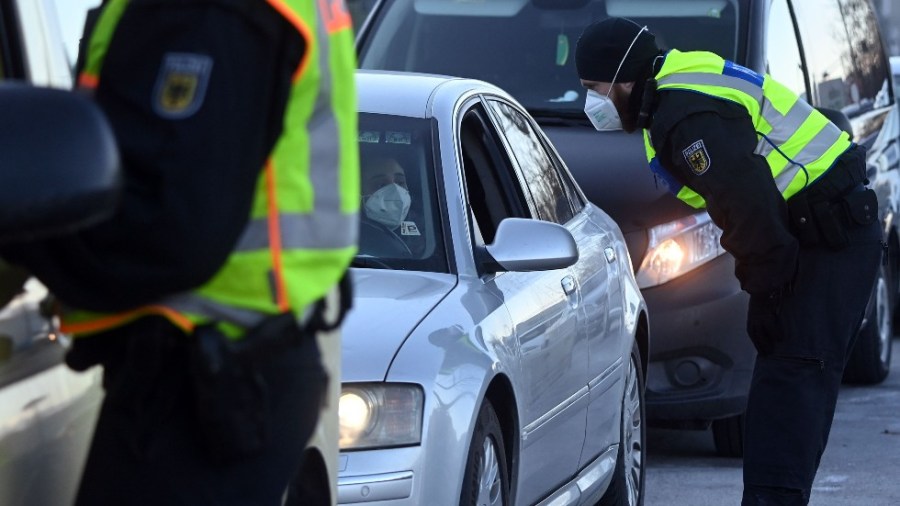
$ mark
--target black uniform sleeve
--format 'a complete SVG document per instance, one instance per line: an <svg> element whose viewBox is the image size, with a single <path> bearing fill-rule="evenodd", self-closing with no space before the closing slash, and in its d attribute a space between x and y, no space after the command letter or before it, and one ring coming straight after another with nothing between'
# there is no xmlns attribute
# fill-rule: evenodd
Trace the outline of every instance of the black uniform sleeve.
<svg viewBox="0 0 900 506"><path fill-rule="evenodd" d="M752 294L768 294L783 287L792 280L796 267L798 243L789 229L786 204L775 183L766 160L753 152L758 139L747 114L722 114L712 111L702 111L688 115L673 125L659 148L662 163L679 179L705 199L710 217L723 231L721 245L737 259L735 272L744 290Z"/></svg>
<svg viewBox="0 0 900 506"><path fill-rule="evenodd" d="M133 0L119 23L107 54L95 97L111 124L119 145L125 176L124 195L119 209L110 220L76 235L4 250L5 257L26 267L62 301L78 308L100 311L122 310L195 287L210 279L224 264L248 221L258 176L279 134L291 79L305 51L305 41L293 27L265 2L156 0Z"/></svg>

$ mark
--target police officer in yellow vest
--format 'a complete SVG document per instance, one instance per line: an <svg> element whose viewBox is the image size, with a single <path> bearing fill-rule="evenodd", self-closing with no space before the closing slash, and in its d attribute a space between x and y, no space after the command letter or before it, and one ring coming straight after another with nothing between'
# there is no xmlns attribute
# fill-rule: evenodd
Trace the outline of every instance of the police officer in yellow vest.
<svg viewBox="0 0 900 506"><path fill-rule="evenodd" d="M352 24L342 0L106 0L86 28L77 85L93 96L110 121L119 144L125 176L125 194L117 213L109 220L79 234L3 250L8 260L27 267L60 301L62 329L76 337L66 362L78 371L102 363L106 394L79 489L78 504L280 504L284 491L300 467L303 449L316 423L326 378L314 335L340 322L323 316L350 306L345 273L356 251L360 194Z"/></svg>
<svg viewBox="0 0 900 506"><path fill-rule="evenodd" d="M704 208L723 231L721 243L736 259L736 276L750 296L747 331L758 352L747 404L744 446L744 505L807 504L815 474L828 437L843 369L872 289L883 247L874 192L865 188L865 149L852 143L848 135L773 79L707 52L660 51L650 30L625 18L610 18L590 24L580 36L576 51L576 68L587 95L585 111L596 130L642 131L650 168L675 196L694 208Z"/></svg>

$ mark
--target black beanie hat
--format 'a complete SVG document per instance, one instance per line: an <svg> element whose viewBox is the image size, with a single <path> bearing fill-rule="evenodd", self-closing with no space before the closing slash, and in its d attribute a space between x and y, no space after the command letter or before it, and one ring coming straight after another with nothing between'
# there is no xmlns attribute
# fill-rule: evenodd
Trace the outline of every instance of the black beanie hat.
<svg viewBox="0 0 900 506"><path fill-rule="evenodd" d="M625 18L613 17L592 23L585 28L577 42L575 54L576 67L580 79L602 82L612 82L614 75L618 83L632 82L642 79L650 73L653 60L660 52L653 34L645 29L635 41L637 35L643 27L635 22ZM633 40L633 45L617 76L616 71Z"/></svg>

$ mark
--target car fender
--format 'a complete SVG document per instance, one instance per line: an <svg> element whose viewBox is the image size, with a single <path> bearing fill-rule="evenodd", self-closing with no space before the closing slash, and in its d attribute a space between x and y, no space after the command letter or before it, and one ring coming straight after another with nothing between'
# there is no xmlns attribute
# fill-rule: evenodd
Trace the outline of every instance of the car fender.
<svg viewBox="0 0 900 506"><path fill-rule="evenodd" d="M422 386L425 396L422 430L423 461L439 460L445 464L440 466L427 466L425 474L419 477L418 494L427 491L429 500L459 498L472 431L480 408L490 384L497 376L506 375L514 389L519 370L511 369L519 352L511 317L499 298L473 298L472 283L482 283L478 278L467 282L461 281L457 288L417 327L395 358L386 378L388 382L415 383Z"/></svg>

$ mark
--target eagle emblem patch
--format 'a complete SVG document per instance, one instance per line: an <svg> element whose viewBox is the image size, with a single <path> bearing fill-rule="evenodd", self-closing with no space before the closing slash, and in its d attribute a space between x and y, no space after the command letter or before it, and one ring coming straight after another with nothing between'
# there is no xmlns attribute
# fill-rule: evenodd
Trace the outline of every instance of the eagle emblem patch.
<svg viewBox="0 0 900 506"><path fill-rule="evenodd" d="M701 139L693 143L687 148L683 150L683 157L694 174L699 176L705 173L711 166L711 160L706 148L703 140Z"/></svg>
<svg viewBox="0 0 900 506"><path fill-rule="evenodd" d="M171 119L183 119L191 116L198 110L203 103L213 63L213 59L205 55L190 53L166 53L158 75L154 93L153 106L155 112L161 117Z"/></svg>

